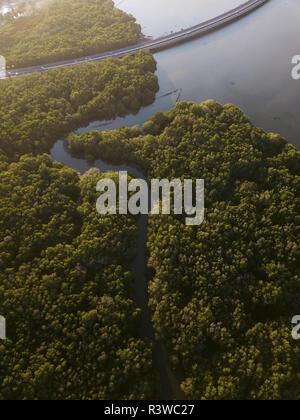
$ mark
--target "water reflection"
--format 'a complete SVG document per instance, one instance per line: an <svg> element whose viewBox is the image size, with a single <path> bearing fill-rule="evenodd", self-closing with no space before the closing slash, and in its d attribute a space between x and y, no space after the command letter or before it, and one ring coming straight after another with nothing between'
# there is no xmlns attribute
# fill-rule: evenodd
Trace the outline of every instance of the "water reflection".
<svg viewBox="0 0 300 420"><path fill-rule="evenodd" d="M182 89L182 100L201 102L207 99L215 99L223 103L233 103L242 108L255 125L262 127L266 130L280 133L299 148L300 144L299 134L300 122L300 81L293 80L291 76L291 60L293 56L300 53L299 37L300 19L300 0L270 0L266 5L238 21L205 36L154 55L158 63L158 73L160 88L156 102L150 106L141 110L138 115L118 119L105 127L111 129L126 125L142 124L156 111L164 111L171 108L176 100L175 95L161 99L161 95L176 89ZM153 15L155 1L148 2L141 0L127 0L143 4L144 10L149 9L144 5L150 2ZM202 3L197 0L188 0L199 7ZM174 0L164 0L164 3L173 4Z"/></svg>
<svg viewBox="0 0 300 420"><path fill-rule="evenodd" d="M76 158L72 156L66 149L63 141L59 139L54 146L51 151L51 156L53 160L62 163L67 166L76 170L81 174L83 174L92 168L98 168L102 173L111 172L127 171L132 176L137 178L144 179L145 175L137 169L133 167L123 164L113 165L106 162L100 159L90 163L83 159Z"/></svg>
<svg viewBox="0 0 300 420"><path fill-rule="evenodd" d="M152 104L141 109L137 114L133 114L123 117L119 117L112 121L97 121L93 122L87 126L81 128L76 131L77 134L87 131L94 130L117 129L126 126L142 125L145 122L158 111L165 112L172 108L175 104L182 96L182 90L180 85L170 79L166 69L158 63L158 68L157 75L159 79L160 89L156 96L156 101Z"/></svg>

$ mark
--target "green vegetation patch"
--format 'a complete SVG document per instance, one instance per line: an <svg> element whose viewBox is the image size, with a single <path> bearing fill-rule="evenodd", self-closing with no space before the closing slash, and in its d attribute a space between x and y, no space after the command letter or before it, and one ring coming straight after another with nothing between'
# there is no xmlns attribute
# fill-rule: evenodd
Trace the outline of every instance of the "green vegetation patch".
<svg viewBox="0 0 300 420"><path fill-rule="evenodd" d="M127 56L121 59L109 59L95 63L87 63L72 67L50 70L41 75L34 74L10 80L0 80L0 157L0 168L2 164L1 160L14 160L27 153L32 153L36 154L48 152L56 140L72 131L93 121L111 119L131 113L137 112L141 107L152 103L159 88L157 78L154 74L156 67L156 63L152 55L147 52L140 52L133 56Z"/></svg>
<svg viewBox="0 0 300 420"><path fill-rule="evenodd" d="M0 27L0 54L6 57L8 67L24 67L48 63L90 55L124 47L128 45L138 43L141 38L141 26L135 23L135 18L114 7L113 0L49 0L42 7L39 1L39 7L32 6L31 11L28 15L28 5L24 6L25 15L16 19L12 17L7 23Z"/></svg>
<svg viewBox="0 0 300 420"><path fill-rule="evenodd" d="M133 305L131 263L135 255L136 233L136 218L101 218L96 211L96 182L105 175L94 169L80 178L76 172L52 161L44 152L48 152L56 140L73 130L94 120L110 119L137 111L143 106L153 102L158 87L155 61L150 53L140 53L133 56L49 71L41 75L35 74L0 82L0 313L7 319L7 340L0 342L0 399L154 399L158 390L152 359L152 345L139 335L140 313Z"/></svg>
<svg viewBox="0 0 300 420"><path fill-rule="evenodd" d="M156 331L166 345L174 367L181 370L183 377L182 388L189 399L300 399L299 388L300 346L291 336L291 318L299 312L300 293L299 248L300 173L300 153L277 134L271 134L254 127L241 111L233 105L222 106L213 100L198 105L191 103L181 103L166 114L159 113L144 125L144 132L136 128L103 133L95 132L69 137L68 144L75 154L93 154L95 158L117 159L138 165L152 178L205 178L206 212L205 223L198 227L186 227L180 217L164 216L150 216L148 243L149 264L154 274L149 286L150 302Z"/></svg>
<svg viewBox="0 0 300 420"><path fill-rule="evenodd" d="M104 176L97 170L92 170L79 178L76 172L52 161L46 154L38 157L23 156L19 162L12 164L0 174L0 313L7 318L7 340L0 342L0 399L134 399L154 398L156 391L151 343L139 338L139 311L134 308L132 300L132 276L129 267L135 253L136 233L136 220L132 217L101 217L95 212L96 182Z"/></svg>

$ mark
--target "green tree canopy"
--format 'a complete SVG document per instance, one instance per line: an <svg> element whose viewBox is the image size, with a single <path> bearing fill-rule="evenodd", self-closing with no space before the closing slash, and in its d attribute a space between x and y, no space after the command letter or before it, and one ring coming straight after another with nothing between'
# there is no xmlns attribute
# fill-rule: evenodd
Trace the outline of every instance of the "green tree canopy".
<svg viewBox="0 0 300 420"><path fill-rule="evenodd" d="M291 318L299 312L300 292L299 251L300 153L279 136L254 127L241 111L233 105L222 106L213 100L198 105L183 102L164 115L158 114L145 124L144 134L135 128L102 133L94 132L68 137L68 146L76 154L92 153L95 158L113 159L135 164L144 169L149 178L180 178L205 179L206 216L204 224L198 227L185 227L184 218L169 216L151 216L148 235L149 264L154 274L149 287L150 301L155 329L166 345L174 367L183 370L182 388L189 399L299 399L300 379L299 375L300 357L299 343L291 339Z"/></svg>
<svg viewBox="0 0 300 420"><path fill-rule="evenodd" d="M136 22L134 17L116 8L112 0L51 0L39 3L35 8L35 3L27 4L21 17L4 20L4 25L0 26L0 50L2 55L6 56L8 67L25 67L76 58L121 48L131 44L136 44L141 38L141 27Z"/></svg>

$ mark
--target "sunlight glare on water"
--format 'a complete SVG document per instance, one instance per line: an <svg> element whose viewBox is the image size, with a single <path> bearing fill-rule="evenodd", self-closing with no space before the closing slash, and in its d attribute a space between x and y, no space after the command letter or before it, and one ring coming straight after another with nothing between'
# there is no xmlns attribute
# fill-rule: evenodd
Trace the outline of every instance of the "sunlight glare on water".
<svg viewBox="0 0 300 420"><path fill-rule="evenodd" d="M137 21L142 27L143 34L155 38L193 26L205 21L234 8L246 2L246 0L150 0L115 0L115 5L124 11L131 14L136 17Z"/></svg>

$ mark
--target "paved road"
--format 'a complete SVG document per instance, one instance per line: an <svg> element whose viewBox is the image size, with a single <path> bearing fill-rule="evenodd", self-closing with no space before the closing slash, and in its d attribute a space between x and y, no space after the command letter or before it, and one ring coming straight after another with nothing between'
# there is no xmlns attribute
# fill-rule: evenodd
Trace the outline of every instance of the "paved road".
<svg viewBox="0 0 300 420"><path fill-rule="evenodd" d="M36 66L19 69L9 70L6 73L6 78L19 76L36 72L43 72L49 69L77 65L84 62L92 62L101 60L112 57L121 57L128 54L133 54L141 50L148 50L155 51L167 48L173 45L203 34L216 29L238 19L256 9L270 0L250 0L240 6L212 19L190 28L154 40L143 42L133 46L129 46L125 48L100 54L69 60L58 62L40 66Z"/></svg>

